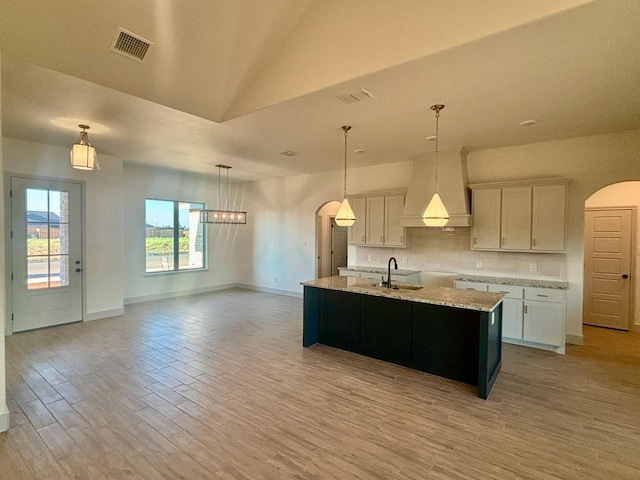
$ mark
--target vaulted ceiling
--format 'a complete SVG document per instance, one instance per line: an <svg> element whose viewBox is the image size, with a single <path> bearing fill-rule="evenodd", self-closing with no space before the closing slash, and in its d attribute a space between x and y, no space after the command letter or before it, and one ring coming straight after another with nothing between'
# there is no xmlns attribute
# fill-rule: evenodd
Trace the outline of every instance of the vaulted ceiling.
<svg viewBox="0 0 640 480"><path fill-rule="evenodd" d="M90 139L99 152L122 157L125 161L187 170L199 173L215 173L215 163L232 164L234 176L249 179L341 169L343 142L341 125L350 123L350 165L359 166L401 160L434 148L423 139L433 133L432 103L446 104L441 116L442 148L464 146L473 150L640 128L640 3L636 0L487 0L479 3L466 0L352 0L348 2L329 0L128 0L92 1L4 0L0 5L0 50L2 54L3 134L8 137L67 147L77 140L80 122L91 126ZM111 47L120 28L152 43L142 63L113 53ZM343 94L358 94L363 88L374 96L349 104L336 98ZM521 127L520 121L536 119L535 126ZM291 157L280 154L288 150L299 153Z"/></svg>

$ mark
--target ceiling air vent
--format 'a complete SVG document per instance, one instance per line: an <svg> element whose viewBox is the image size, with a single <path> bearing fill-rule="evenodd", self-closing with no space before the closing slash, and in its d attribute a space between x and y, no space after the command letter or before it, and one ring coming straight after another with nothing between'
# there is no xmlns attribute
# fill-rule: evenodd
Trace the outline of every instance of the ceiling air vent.
<svg viewBox="0 0 640 480"><path fill-rule="evenodd" d="M137 61L142 62L149 48L153 43L124 29L119 29L114 40L111 50L116 53Z"/></svg>
<svg viewBox="0 0 640 480"><path fill-rule="evenodd" d="M374 98L374 95L365 89L360 89L359 91L352 93L341 94L336 97L337 98L345 103L349 104L357 102L371 98Z"/></svg>

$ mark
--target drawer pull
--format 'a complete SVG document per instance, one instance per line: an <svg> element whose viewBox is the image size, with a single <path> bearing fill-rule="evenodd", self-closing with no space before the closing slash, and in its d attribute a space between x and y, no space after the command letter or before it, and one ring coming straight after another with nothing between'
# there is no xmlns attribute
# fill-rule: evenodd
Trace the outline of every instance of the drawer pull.
<svg viewBox="0 0 640 480"><path fill-rule="evenodd" d="M499 293L502 293L507 294L511 292L507 291L499 291Z"/></svg>
<svg viewBox="0 0 640 480"><path fill-rule="evenodd" d="M545 294L536 294L536 296L541 297L547 298L549 296Z"/></svg>
<svg viewBox="0 0 640 480"><path fill-rule="evenodd" d="M526 305L524 307L524 313L526 314L528 313L528 309Z"/></svg>

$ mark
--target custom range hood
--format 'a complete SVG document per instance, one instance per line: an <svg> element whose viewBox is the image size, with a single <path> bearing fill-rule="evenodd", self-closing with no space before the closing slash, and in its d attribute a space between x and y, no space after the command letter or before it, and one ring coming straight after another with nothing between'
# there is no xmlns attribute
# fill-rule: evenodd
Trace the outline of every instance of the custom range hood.
<svg viewBox="0 0 640 480"><path fill-rule="evenodd" d="M450 219L444 227L468 227L472 225L472 218L470 214L469 190L467 188L468 179L466 159L467 155L465 148L441 151L438 154L438 192L449 214ZM436 160L434 153L428 153L414 157L411 179L406 194L404 210L400 218L400 227L426 227L422 219L425 210L434 192Z"/></svg>

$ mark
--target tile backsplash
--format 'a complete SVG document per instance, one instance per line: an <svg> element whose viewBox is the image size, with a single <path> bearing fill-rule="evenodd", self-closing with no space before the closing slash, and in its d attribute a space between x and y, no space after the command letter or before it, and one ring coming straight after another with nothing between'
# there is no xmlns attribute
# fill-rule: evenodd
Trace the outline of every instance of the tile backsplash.
<svg viewBox="0 0 640 480"><path fill-rule="evenodd" d="M453 232L445 232L438 228L406 228L407 248L350 247L350 254L355 250L355 259L349 257L349 265L385 267L391 255L397 259L399 268L441 273L460 273L480 275L494 275L508 277L544 279L566 281L566 254L495 252L472 251L470 247L471 243L471 228L455 228ZM482 268L477 268L480 262Z"/></svg>

